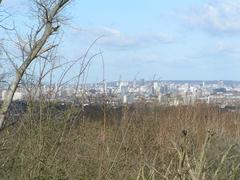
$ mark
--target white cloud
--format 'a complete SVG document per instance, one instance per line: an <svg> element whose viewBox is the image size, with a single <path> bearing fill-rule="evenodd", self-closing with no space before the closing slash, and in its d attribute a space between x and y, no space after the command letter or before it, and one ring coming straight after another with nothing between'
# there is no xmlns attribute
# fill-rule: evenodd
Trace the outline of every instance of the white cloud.
<svg viewBox="0 0 240 180"><path fill-rule="evenodd" d="M178 57L164 56L160 53L154 52L156 53L149 53L151 52L145 53L140 53L142 52L135 54L128 54L128 57L130 57L131 61L136 63L139 65L153 64L157 65L162 64L160 65L172 66L191 65L189 64L193 63L192 59L183 57ZM127 60L127 57L126 58Z"/></svg>
<svg viewBox="0 0 240 180"><path fill-rule="evenodd" d="M186 22L195 27L200 28L206 30L210 32L214 32L235 33L240 33L240 0L213 0L208 3L204 4L205 5L200 8L193 8L190 12L189 10L187 16L186 13L183 17L186 21Z"/></svg>
<svg viewBox="0 0 240 180"><path fill-rule="evenodd" d="M215 49L214 47L214 51L218 53L233 54L240 54L240 50L239 50L238 46L235 46L237 45L231 43L227 43L223 41L218 41L216 44Z"/></svg>
<svg viewBox="0 0 240 180"><path fill-rule="evenodd" d="M149 46L157 44L166 44L173 43L174 41L173 37L171 37L171 35L164 33L156 32L158 33L144 33L133 35L129 35L120 31L119 30L107 27L100 27L98 28L94 28L82 29L82 31L80 31L84 34L80 34L80 36L84 36L87 38L95 38L99 37L103 35L103 39L102 37L98 42L100 44L105 46L114 47L124 48L133 47L138 47Z"/></svg>

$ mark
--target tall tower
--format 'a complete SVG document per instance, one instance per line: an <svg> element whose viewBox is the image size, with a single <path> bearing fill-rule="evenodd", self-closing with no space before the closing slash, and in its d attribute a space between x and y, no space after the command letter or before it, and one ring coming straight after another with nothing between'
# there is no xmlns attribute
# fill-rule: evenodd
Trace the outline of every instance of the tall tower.
<svg viewBox="0 0 240 180"><path fill-rule="evenodd" d="M223 88L224 86L224 81L222 80L221 79L218 83L219 88Z"/></svg>

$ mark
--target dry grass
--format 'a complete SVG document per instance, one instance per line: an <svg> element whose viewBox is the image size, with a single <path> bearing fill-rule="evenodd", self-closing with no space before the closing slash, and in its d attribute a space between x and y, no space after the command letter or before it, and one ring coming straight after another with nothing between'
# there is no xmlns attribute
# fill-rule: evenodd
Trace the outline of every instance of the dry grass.
<svg viewBox="0 0 240 180"><path fill-rule="evenodd" d="M202 179L240 179L240 174L239 169L240 163L240 159L239 155L240 151L239 142L240 114L236 113L224 112L212 106L203 105L171 107L160 107L157 105L136 104L135 107L124 107L120 112L107 109L107 126L105 130L103 126L102 112L95 117L91 112L90 116L81 112L76 108L71 108L60 115L51 114L48 108L43 108L45 105L38 107L38 111L30 111L25 114L21 122L2 131L0 135L0 175L1 179L112 179L170 179L191 179L195 180ZM56 115L58 120L54 119Z"/></svg>

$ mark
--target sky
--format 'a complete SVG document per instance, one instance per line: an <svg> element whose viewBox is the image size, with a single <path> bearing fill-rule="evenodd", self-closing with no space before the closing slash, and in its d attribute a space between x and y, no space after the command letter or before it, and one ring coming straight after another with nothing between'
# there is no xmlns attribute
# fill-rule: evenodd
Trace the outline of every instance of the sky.
<svg viewBox="0 0 240 180"><path fill-rule="evenodd" d="M67 58L76 58L81 56L95 39L103 35L94 45L91 50L91 54L103 52L103 56L105 65L105 75L107 81L120 80L118 79L128 80L144 78L148 80L154 79L173 80L240 80L240 0L129 0L75 0L67 8L64 15L69 19L63 29L62 41L61 43L60 54ZM29 0L5 0L3 6L12 14L17 26L22 30L27 22L32 21L31 17L28 12L29 4ZM99 56L92 61L88 75L88 81L93 82L100 81L102 76L102 65L101 57ZM78 71L79 67L75 66L72 71Z"/></svg>

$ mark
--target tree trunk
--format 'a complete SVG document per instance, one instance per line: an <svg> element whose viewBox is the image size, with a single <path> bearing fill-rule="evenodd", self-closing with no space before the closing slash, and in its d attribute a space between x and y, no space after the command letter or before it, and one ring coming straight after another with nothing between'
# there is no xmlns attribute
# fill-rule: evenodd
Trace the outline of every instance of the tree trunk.
<svg viewBox="0 0 240 180"><path fill-rule="evenodd" d="M0 129L2 129L5 118L12 101L14 94L21 79L20 76L16 76L16 78L12 83L8 90L5 98L2 105L0 112Z"/></svg>

